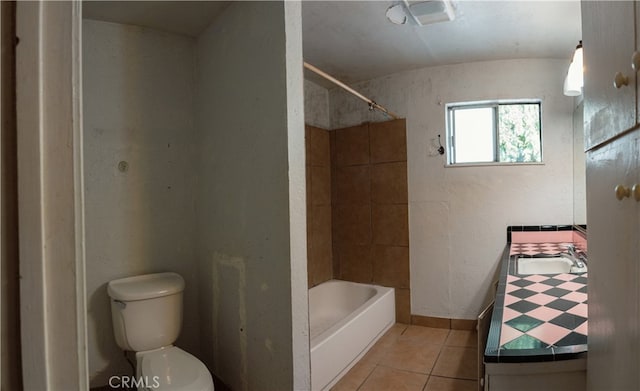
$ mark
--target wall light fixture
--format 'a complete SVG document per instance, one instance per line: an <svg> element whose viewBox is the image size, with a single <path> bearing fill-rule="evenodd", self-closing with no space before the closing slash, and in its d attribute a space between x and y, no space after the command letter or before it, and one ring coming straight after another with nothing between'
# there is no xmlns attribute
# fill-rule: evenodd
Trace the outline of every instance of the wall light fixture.
<svg viewBox="0 0 640 391"><path fill-rule="evenodd" d="M573 58L564 81L564 95L569 96L578 96L582 94L583 84L583 49L582 42L581 40L574 51Z"/></svg>

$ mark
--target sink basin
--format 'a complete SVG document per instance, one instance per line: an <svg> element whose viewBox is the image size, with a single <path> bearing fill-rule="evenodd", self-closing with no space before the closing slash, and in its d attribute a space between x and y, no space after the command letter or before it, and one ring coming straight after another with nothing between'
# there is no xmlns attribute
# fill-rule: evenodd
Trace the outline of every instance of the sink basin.
<svg viewBox="0 0 640 391"><path fill-rule="evenodd" d="M540 274L578 273L583 273L587 272L587 267L586 265L582 268L573 267L573 263L569 258L554 256L556 257L537 257L533 258L529 257L519 257L516 259L517 269L516 267L517 274L523 275Z"/></svg>

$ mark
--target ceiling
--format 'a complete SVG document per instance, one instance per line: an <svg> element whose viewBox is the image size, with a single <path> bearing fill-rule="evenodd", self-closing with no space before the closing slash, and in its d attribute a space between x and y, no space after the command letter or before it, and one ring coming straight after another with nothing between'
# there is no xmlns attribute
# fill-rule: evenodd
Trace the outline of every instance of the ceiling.
<svg viewBox="0 0 640 391"><path fill-rule="evenodd" d="M222 13L231 2L227 1L83 1L82 11L84 18L141 26L194 37L203 32L210 23Z"/></svg>
<svg viewBox="0 0 640 391"><path fill-rule="evenodd" d="M386 20L385 11L394 2L388 1L354 2L303 2L303 27L304 57L306 61L347 82L365 80L400 71L430 66L490 60L524 58L565 58L569 64L573 51L581 38L580 1L468 1L454 1L456 20L419 27L411 24L396 25Z"/></svg>
<svg viewBox="0 0 640 391"><path fill-rule="evenodd" d="M570 60L573 50L581 37L580 4L578 0L542 1L529 1L515 0L507 1L453 0L456 20L419 27L413 24L394 25L385 18L386 9L399 1L304 1L302 6L303 50L306 61L348 83L370 79L397 72L430 66L489 60L529 58L554 58ZM83 3L83 12L86 18L139 25L191 36L198 36L210 22L221 15L231 2L227 1L162 1L156 2L118 1L90 1Z"/></svg>

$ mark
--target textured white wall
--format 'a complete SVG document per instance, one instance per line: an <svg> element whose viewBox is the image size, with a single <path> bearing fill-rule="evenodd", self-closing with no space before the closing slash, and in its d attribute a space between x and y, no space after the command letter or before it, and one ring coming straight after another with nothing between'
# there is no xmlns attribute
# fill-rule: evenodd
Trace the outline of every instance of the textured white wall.
<svg viewBox="0 0 640 391"><path fill-rule="evenodd" d="M308 348L300 341L306 320L299 315L306 312L306 300L291 295L306 287L306 261L304 236L291 231L305 232L304 209L304 143L303 108L299 5L280 2L233 2L217 20L199 37L197 45L197 76L196 123L199 134L201 180L199 185L198 224L202 326L201 339L206 363L234 390L284 390L308 383ZM303 307L292 309L292 302Z"/></svg>
<svg viewBox="0 0 640 391"><path fill-rule="evenodd" d="M89 306L89 350L92 385L104 385L111 375L131 372L114 341L106 283L113 278L172 269L186 277L184 329L177 344L199 357L234 389L306 389L310 383L309 365L306 254L304 123L300 3L294 2L233 3L197 40L136 27L93 21L84 21L84 107L87 243L87 290ZM117 168L122 160L129 165L124 173Z"/></svg>
<svg viewBox="0 0 640 391"><path fill-rule="evenodd" d="M86 280L88 311L88 342L91 385L106 385L109 376L129 374L131 369L115 342L111 322L110 304L106 289L107 282L113 279L152 272L173 271L180 273L186 281L183 331L177 345L199 355L196 264L195 259L195 168L194 85L195 43L193 39L152 30L117 24L85 20L83 26L84 154L86 217ZM122 160L128 163L128 170L122 173L117 167Z"/></svg>
<svg viewBox="0 0 640 391"><path fill-rule="evenodd" d="M304 94L301 2L287 0L284 4L284 12L286 43L286 72L288 155L289 175L289 221L290 243L291 295L291 310L292 318L291 325L293 372L293 390L310 390L311 383L308 294L306 213L307 209L306 197L305 116ZM326 116L328 121L328 95L327 93Z"/></svg>
<svg viewBox="0 0 640 391"><path fill-rule="evenodd" d="M329 129L331 125L329 114L329 90L309 80L305 79L304 82L304 119L306 124L318 127L324 129Z"/></svg>
<svg viewBox="0 0 640 391"><path fill-rule="evenodd" d="M412 313L417 315L464 319L475 319L487 299L506 240L506 226L511 225L568 224L573 221L572 180L572 126L573 100L562 95L562 83L568 65L566 61L536 59L484 62L426 68L392 75L354 85L356 89L407 120L411 285ZM445 157L436 153L438 134L445 135L445 103L454 102L518 98L542 98L544 164L520 166L445 167ZM377 121L385 119L380 113L371 113L359 99L333 88L330 92L330 116L332 129L354 125L366 121Z"/></svg>

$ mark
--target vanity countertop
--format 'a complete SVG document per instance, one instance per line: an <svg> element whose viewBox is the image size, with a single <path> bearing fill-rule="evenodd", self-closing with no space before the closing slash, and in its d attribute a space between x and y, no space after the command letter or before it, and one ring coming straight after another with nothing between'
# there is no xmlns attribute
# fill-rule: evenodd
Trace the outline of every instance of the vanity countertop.
<svg viewBox="0 0 640 391"><path fill-rule="evenodd" d="M501 269L492 319L484 357L486 362L533 362L563 360L583 357L587 351L587 310L588 306L587 285L587 273L579 274L546 274L518 275L515 266L517 256L527 256L556 255L565 251L566 245L573 244L586 252L586 243L575 237L573 231L553 233L549 232L508 232L508 242L502 255Z"/></svg>

